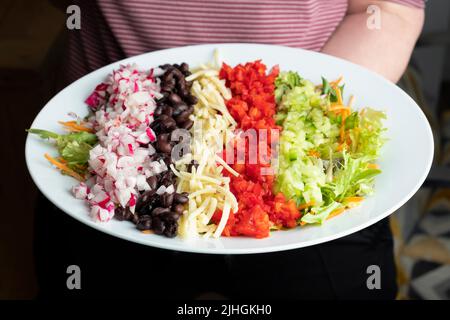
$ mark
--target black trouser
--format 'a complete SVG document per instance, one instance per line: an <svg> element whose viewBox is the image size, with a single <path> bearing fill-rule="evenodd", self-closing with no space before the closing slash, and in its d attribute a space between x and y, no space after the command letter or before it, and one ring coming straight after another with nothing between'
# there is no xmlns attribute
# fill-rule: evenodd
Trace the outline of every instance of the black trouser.
<svg viewBox="0 0 450 320"><path fill-rule="evenodd" d="M340 239L311 247L274 253L243 255L208 255L177 252L152 248L122 240L97 231L76 221L59 210L41 195L38 200L36 214L35 253L40 298L82 297L97 298L141 298L184 299L193 298L205 292L215 292L229 298L349 299L394 299L396 294L395 273L392 238L387 219L361 231ZM68 265L78 265L81 270L81 290L68 290L66 284ZM367 268L371 265L378 265L381 271L381 289L369 290L367 286Z"/></svg>

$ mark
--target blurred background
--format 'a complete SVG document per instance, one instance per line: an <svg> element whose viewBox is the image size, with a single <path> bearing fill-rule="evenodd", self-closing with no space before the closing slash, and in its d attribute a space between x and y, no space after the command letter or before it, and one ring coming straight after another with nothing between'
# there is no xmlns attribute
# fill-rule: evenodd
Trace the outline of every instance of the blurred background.
<svg viewBox="0 0 450 320"><path fill-rule="evenodd" d="M0 93L2 109L0 132L1 150L0 164L3 169L3 178L0 188L1 203L7 208L2 211L0 226L0 299L33 299L38 291L34 270L33 245L33 211L37 191L26 169L24 154L25 131L39 111L51 97L63 56L62 52L66 32L70 32L65 27L66 14L51 5L48 0L1 0L0 5ZM399 290L398 299L450 299L450 51L448 47L450 43L450 1L430 0L427 2L425 27L415 50L409 67L400 83L401 87L413 97L421 107L431 123L435 138L435 156L432 171L420 191L391 218L391 226L394 234Z"/></svg>

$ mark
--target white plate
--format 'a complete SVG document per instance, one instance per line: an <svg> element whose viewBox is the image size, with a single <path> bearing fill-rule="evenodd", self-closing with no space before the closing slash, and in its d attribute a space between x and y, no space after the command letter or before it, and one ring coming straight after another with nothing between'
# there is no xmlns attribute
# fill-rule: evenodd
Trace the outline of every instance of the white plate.
<svg viewBox="0 0 450 320"><path fill-rule="evenodd" d="M214 49L219 48L222 60L231 65L261 59L270 67L279 63L281 70L296 70L304 77L319 84L322 75L329 79L334 79L344 75L346 86L345 94L351 93L356 96L355 108L370 106L387 112L388 143L384 147L379 163L383 171L376 179L376 193L363 202L358 208L348 211L328 221L321 226L309 226L286 231L273 232L270 237L265 239L239 238L201 239L186 241L178 238L170 239L161 236L142 234L129 222L112 221L106 224L95 223L89 218L87 208L84 202L73 198L70 191L75 182L72 178L59 174L43 156L46 152L52 154L56 151L52 145L31 134L27 137L25 154L29 171L35 183L45 196L59 208L71 216L85 224L105 233L134 242L161 248L199 253L232 254L257 253L277 251L309 246L345 236L369 226L386 217L405 203L419 188L428 174L433 158L433 137L428 121L419 107L406 93L380 76L352 63L319 53L279 46L247 44L213 44L170 49L149 53L126 59L104 67L85 76L63 90L47 103L33 122L32 127L62 132L58 120L68 119L68 111L83 115L87 114L87 107L83 102L97 84L104 80L107 75L121 64L136 63L142 68L155 67L162 64L187 62L192 66L211 61Z"/></svg>

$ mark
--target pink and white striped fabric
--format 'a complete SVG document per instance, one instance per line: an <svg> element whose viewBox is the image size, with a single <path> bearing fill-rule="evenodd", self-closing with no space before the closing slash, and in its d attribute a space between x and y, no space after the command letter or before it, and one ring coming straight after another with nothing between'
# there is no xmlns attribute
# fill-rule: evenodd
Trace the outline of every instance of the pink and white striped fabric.
<svg viewBox="0 0 450 320"><path fill-rule="evenodd" d="M348 0L96 0L81 0L77 3L81 9L81 30L69 32L69 49L67 55L66 82L71 82L85 74L102 66L129 56L160 49L194 44L228 42L247 42L284 45L318 51L321 49L345 16L348 4ZM424 0L388 0L399 3L419 7L424 7Z"/></svg>

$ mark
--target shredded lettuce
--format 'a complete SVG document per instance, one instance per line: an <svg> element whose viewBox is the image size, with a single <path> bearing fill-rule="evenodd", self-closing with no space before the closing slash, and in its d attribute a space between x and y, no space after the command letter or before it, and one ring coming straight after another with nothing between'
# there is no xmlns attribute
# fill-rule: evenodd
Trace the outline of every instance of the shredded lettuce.
<svg viewBox="0 0 450 320"><path fill-rule="evenodd" d="M384 113L369 108L353 112L345 118L344 124L341 115L329 111L330 106L336 99L336 93L327 80L322 78L322 88L317 88L313 83L301 77L295 72L282 72L276 80L276 99L278 104L277 123L284 128L280 136L280 148L277 175L274 188L276 192L281 192L288 198L295 199L298 205L310 202L315 203L314 208L300 220L304 223L322 223L333 210L343 206L344 199L348 197L370 195L373 191L374 178L382 171L374 168L373 163L378 158L380 150L385 141L383 134L385 130L382 122L386 117ZM350 141L347 150L340 148L340 131L342 125ZM334 88L343 91L343 86Z"/></svg>
<svg viewBox="0 0 450 320"><path fill-rule="evenodd" d="M318 224L322 224L328 217L333 211L343 206L342 205L342 204L338 202L333 202L325 207L321 207L318 211L313 211L314 209L310 212L306 214L301 218L301 222L312 224L316 223Z"/></svg>
<svg viewBox="0 0 450 320"><path fill-rule="evenodd" d="M335 172L333 181L327 184L325 187L332 191L334 196L330 200L342 201L345 197L356 196L364 196L372 193L373 189L373 180L375 176L381 173L381 170L367 167L375 158L370 156L358 158L352 158L347 152L343 152L343 162L339 164ZM364 185L363 189L360 185Z"/></svg>
<svg viewBox="0 0 450 320"><path fill-rule="evenodd" d="M300 85L302 79L297 73L289 71L290 72L285 72L283 73L276 79L275 84L276 85L275 96L276 101L279 102L284 94L286 92L289 90L294 88Z"/></svg>
<svg viewBox="0 0 450 320"><path fill-rule="evenodd" d="M29 129L28 132L30 133L39 135L43 139L52 139L55 141L59 154L67 163L70 168L78 172L86 167L89 156L89 152L98 140L95 134L82 131L83 132L74 132L62 135L50 131L38 129Z"/></svg>
<svg viewBox="0 0 450 320"><path fill-rule="evenodd" d="M381 149L386 140L383 134L386 130L383 126L383 121L386 117L385 113L380 111L374 110L370 108L362 109L358 114L359 125L351 130L349 133L351 138L354 142L351 147L352 151L355 156L371 156L378 157Z"/></svg>

